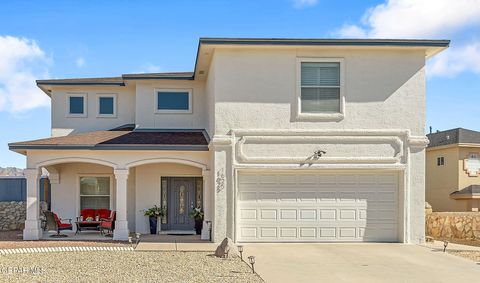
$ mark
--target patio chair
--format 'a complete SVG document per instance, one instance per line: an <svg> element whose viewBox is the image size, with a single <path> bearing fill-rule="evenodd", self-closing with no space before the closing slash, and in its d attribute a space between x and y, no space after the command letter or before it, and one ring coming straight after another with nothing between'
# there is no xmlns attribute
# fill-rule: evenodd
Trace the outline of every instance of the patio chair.
<svg viewBox="0 0 480 283"><path fill-rule="evenodd" d="M43 211L44 216L45 214L47 231L56 231L57 233L58 234L50 235L50 237L54 237L58 238L63 237L68 237L67 235L59 233L62 231L67 230L73 230L72 220L71 219L61 219L54 213L50 211ZM62 221L68 220L70 222L68 223L62 223Z"/></svg>
<svg viewBox="0 0 480 283"><path fill-rule="evenodd" d="M113 235L113 230L115 229L116 211L112 210L109 218L101 219L100 226L99 224L100 231L102 235L109 236ZM107 234L104 233L104 230L107 230Z"/></svg>

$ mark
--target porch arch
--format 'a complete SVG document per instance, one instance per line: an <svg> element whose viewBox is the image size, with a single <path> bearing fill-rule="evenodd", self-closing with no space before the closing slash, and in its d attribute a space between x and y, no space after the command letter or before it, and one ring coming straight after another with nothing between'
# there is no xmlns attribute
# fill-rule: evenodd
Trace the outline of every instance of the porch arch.
<svg viewBox="0 0 480 283"><path fill-rule="evenodd" d="M144 159L132 162L125 164L125 169L142 165L158 163L173 163L186 165L195 167L199 168L203 170L207 170L207 165L196 161L186 159L176 158L152 158L150 159Z"/></svg>
<svg viewBox="0 0 480 283"><path fill-rule="evenodd" d="M36 164L36 168L38 168L66 163L73 163L77 162L84 163L90 163L102 165L114 168L114 169L117 168L117 164L116 164L112 162L100 159L93 158L77 157L69 157L67 158L57 158L43 161Z"/></svg>

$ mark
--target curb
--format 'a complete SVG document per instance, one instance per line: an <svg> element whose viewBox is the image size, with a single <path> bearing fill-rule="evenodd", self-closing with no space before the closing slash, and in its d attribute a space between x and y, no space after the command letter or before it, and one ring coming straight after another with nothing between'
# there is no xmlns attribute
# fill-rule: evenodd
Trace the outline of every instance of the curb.
<svg viewBox="0 0 480 283"><path fill-rule="evenodd" d="M35 248L28 248L6 249L0 249L0 255L17 254L39 253L60 252L78 252L101 251L134 251L134 247L39 247Z"/></svg>

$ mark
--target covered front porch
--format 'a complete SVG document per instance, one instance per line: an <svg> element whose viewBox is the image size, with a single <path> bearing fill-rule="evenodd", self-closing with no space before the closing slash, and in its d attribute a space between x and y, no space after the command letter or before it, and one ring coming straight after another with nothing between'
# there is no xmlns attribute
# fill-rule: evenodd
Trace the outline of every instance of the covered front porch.
<svg viewBox="0 0 480 283"><path fill-rule="evenodd" d="M56 213L60 219L71 219L72 230L62 231L68 240L126 240L137 233L144 235L150 234L149 218L144 215L146 210L156 205L166 210L166 216L159 218L157 233L175 233L194 234L194 220L189 215L193 208L200 207L204 212L204 220L210 223L213 218L213 197L211 176L208 166L209 154L205 151L178 152L152 151L67 151L48 151L31 151L27 156L29 167L25 172L27 180L27 218L23 235L24 240L52 239L53 232L46 232L41 227L41 210L39 206L39 188L38 184L41 168L45 168L49 173L51 184L51 196L50 211ZM79 221L101 220L94 217L90 219L80 218L85 209L98 210L102 209L116 212L112 237L102 235L95 229L77 231ZM204 224L203 239L210 240L209 226Z"/></svg>

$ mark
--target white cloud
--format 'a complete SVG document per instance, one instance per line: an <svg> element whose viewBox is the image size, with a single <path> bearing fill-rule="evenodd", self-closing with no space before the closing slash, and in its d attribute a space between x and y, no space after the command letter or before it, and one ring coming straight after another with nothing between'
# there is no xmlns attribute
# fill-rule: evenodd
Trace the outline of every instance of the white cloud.
<svg viewBox="0 0 480 283"><path fill-rule="evenodd" d="M346 24L340 28L337 32L341 37L356 38L363 38L367 37L367 34L365 30L360 27L356 25L350 25Z"/></svg>
<svg viewBox="0 0 480 283"><path fill-rule="evenodd" d="M84 64L86 63L84 58L82 57L78 57L75 61L76 66L80 68L86 65Z"/></svg>
<svg viewBox="0 0 480 283"><path fill-rule="evenodd" d="M386 2L366 10L359 24L345 24L334 33L338 36L345 37L390 38L448 38L457 37L464 30L473 30L480 35L480 0L387 0ZM466 71L478 72L478 67L471 62L477 62L473 58L480 58L480 41L473 41L466 43L459 43L456 48L451 48L434 59L431 65L431 75L451 76ZM452 45L456 44L461 40L455 40Z"/></svg>
<svg viewBox="0 0 480 283"><path fill-rule="evenodd" d="M457 48L453 48L449 49L438 55L432 60L428 66L428 76L440 76L453 77L462 72L469 70L480 75L480 42L473 42Z"/></svg>
<svg viewBox="0 0 480 283"><path fill-rule="evenodd" d="M0 111L17 112L32 109L37 107L49 105L49 98L36 86L35 79L44 78L48 76L48 71L47 67L50 61L43 50L39 47L35 41L24 38L20 38L11 36L0 36Z"/></svg>
<svg viewBox="0 0 480 283"><path fill-rule="evenodd" d="M302 8L315 6L318 2L318 0L292 0L293 4L295 8L300 9Z"/></svg>
<svg viewBox="0 0 480 283"><path fill-rule="evenodd" d="M157 73L162 71L164 69L160 66L149 63L145 63L147 64L142 65L139 70L132 71L135 73Z"/></svg>

